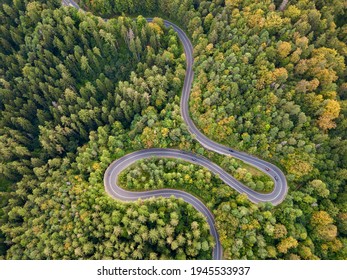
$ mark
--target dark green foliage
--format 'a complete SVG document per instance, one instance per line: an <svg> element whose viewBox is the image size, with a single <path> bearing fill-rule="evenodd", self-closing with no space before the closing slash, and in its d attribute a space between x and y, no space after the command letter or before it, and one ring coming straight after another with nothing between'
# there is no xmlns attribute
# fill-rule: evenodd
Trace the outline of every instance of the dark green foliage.
<svg viewBox="0 0 347 280"><path fill-rule="evenodd" d="M159 1L159 12L164 14L185 26L195 45L195 70L196 80L191 97L190 106L193 119L208 137L241 150L253 153L276 164L287 171L287 178L291 188L292 202L279 207L283 213L289 207L303 212L299 215L280 218L290 234L298 236L295 223L306 225L315 211L329 209L337 229L337 235L334 241L324 241L307 226L308 237L297 237L298 242L280 237L284 240L271 245L277 250L276 257L281 258L345 258L345 251L339 250L344 246L346 237L340 217L345 217L346 193L346 136L347 127L345 119L346 111L346 73L345 60L347 52L346 41L346 24L343 19L347 10L340 1L290 1L283 12L275 12L281 1L261 1L202 1L198 3L170 1ZM227 254L233 258L259 258L261 254L245 252ZM269 255L262 253L260 258L275 258L272 246ZM152 13L144 4L141 13ZM231 226L227 219L221 225L226 228ZM89 1L81 1L85 6L92 7ZM112 6L116 1L104 1ZM175 18L180 10L180 18ZM329 231L333 235L333 227ZM265 230L260 226L260 232Z"/></svg>
<svg viewBox="0 0 347 280"><path fill-rule="evenodd" d="M196 196L206 204L211 210L216 209L219 204L229 199L232 194L236 192L228 186L223 184L207 169L197 165L192 164L188 164L183 161L174 159L145 159L122 171L119 178L119 184L126 189L137 191L146 190L168 188L185 190Z"/></svg>
<svg viewBox="0 0 347 280"><path fill-rule="evenodd" d="M7 205L9 200L11 197L11 182L7 180L0 175L0 225L3 224L7 223L7 216L4 210ZM7 248L8 250L8 246L6 243L6 239L5 235L0 228L0 260L5 255Z"/></svg>
<svg viewBox="0 0 347 280"><path fill-rule="evenodd" d="M347 259L347 188L347 120L346 48L347 30L344 1L290 1L283 12L275 11L281 1L262 1L124 0L79 1L80 5L95 14L106 16L122 15L106 22L95 16L77 11L72 7L61 8L60 0L45 1L5 0L0 3L0 157L1 211L0 250L2 258L13 259L155 259L159 258L192 259L210 259L213 245L206 222L192 207L175 199L138 202L126 205L108 198L102 187L103 172L111 161L133 150L155 147L173 147L194 151L212 158L230 172L244 167L247 184L247 172L252 173L255 188L262 189L269 179L232 160L214 156L192 140L180 116L179 94L185 75L182 49L174 32L163 28L163 23L159 18L149 25L141 15L135 21L122 14L162 15L179 23L193 40L195 56L195 78L190 101L190 111L195 122L207 136L217 141L271 161L285 170L290 187L287 199L277 207L251 204L244 195L238 195L205 170L195 166L174 161L175 167L167 167L167 160L158 160L147 171L144 183L129 177L128 181L137 184L136 189L151 187L162 181L164 187L174 186L174 182L164 174L172 174L179 183L178 187L187 189L206 200L214 213L226 259Z"/></svg>
<svg viewBox="0 0 347 280"><path fill-rule="evenodd" d="M148 213L158 213L162 219L160 224L145 224L148 232L159 230L158 240L143 246L139 240L130 234L128 223L111 222L94 217L94 227L100 227L101 220L107 229L100 237L95 238L92 228L82 236L77 232L92 226L75 221L75 213L95 210L94 200L99 196L105 200L100 178L90 187L81 179L65 178L62 173L78 171L78 165L69 166L75 160L77 148L92 139L91 132L105 125L120 121L110 137L110 144L118 145L120 140L114 137L119 134L123 144L130 131L121 129L122 125L135 130L133 137L143 130L133 119L151 123L149 111L157 120L157 113L173 102L181 87L184 76L184 59L175 33L171 30L165 30L159 18L149 25L141 16L135 21L129 18L121 17L105 22L99 18L68 8L54 9L56 5L37 2L19 3L15 9L5 5L1 5L1 40L1 73L0 106L1 110L0 167L2 175L18 183L10 187L16 192L12 200L2 189L1 237L1 254L13 259L102 258L211 258L211 239L206 223L197 211L181 202L153 201L148 203ZM164 236L162 232L171 211L177 211L177 215L189 216L193 219L179 219L180 223L172 226L176 232ZM122 219L130 208L107 198L109 206ZM190 236L182 231L193 222L197 223L201 233L200 238ZM119 241L113 239L120 247L109 247L110 237L117 225L122 231ZM74 179L78 189L92 189L82 198L69 190ZM185 241L178 246L173 246L165 241L169 237L175 240L181 233ZM131 241L136 239L138 249L133 256ZM194 246L183 250L184 242L192 242ZM71 202L79 205L79 209L73 210ZM141 204L132 206L135 212ZM102 207L100 215L107 215ZM75 162L87 162L78 158ZM108 248L105 252L102 243ZM38 236L33 240L30 235Z"/></svg>

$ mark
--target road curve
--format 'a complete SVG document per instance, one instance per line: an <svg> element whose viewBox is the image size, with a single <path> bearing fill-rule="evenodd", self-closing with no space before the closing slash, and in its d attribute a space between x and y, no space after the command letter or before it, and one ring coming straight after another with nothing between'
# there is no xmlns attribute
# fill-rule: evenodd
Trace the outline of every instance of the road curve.
<svg viewBox="0 0 347 280"><path fill-rule="evenodd" d="M193 63L194 61L192 44L186 34L176 25L164 19L165 27L172 27L177 33L185 50L186 60L186 75L183 86L180 106L181 110L181 114L187 126L189 131L198 142L207 149L221 154L237 158L261 170L271 176L274 183L274 188L272 192L265 194L259 193L250 189L238 181L220 167L204 157L188 152L171 149L149 149L137 151L127 155L111 163L104 175L104 183L107 193L114 198L124 201L132 201L154 197L167 197L174 196L182 199L190 204L205 216L210 227L210 231L215 240L215 246L213 250L213 259L222 259L222 249L214 223L214 216L204 204L194 196L183 191L172 189L167 189L139 192L131 192L123 189L117 185L117 179L120 172L135 162L141 159L153 157L178 158L205 167L218 176L225 183L240 193L246 194L253 203L269 202L276 206L283 201L287 193L287 182L284 174L277 166L255 157L242 152L237 151L213 141L208 138L197 129L189 114L189 97L194 75L193 70ZM63 5L70 6L81 9L73 0L62 0ZM146 20L150 22L154 19L150 18Z"/></svg>
<svg viewBox="0 0 347 280"><path fill-rule="evenodd" d="M144 199L154 197L169 197L174 196L177 198L181 198L191 205L205 216L210 227L210 231L216 242L213 252L213 259L222 259L222 249L217 231L214 225L214 216L206 206L199 199L192 195L183 191L172 189L164 189L140 192L133 192L122 189L118 184L118 176L123 170L135 162L141 159L157 157L160 158L177 158L206 167L216 174L220 174L224 172L222 168L205 158L192 153L179 150L169 149L149 149L137 151L126 155L110 164L105 173L104 178L104 183L107 193L114 198L124 201L135 201L139 199ZM229 175L232 180L233 178Z"/></svg>

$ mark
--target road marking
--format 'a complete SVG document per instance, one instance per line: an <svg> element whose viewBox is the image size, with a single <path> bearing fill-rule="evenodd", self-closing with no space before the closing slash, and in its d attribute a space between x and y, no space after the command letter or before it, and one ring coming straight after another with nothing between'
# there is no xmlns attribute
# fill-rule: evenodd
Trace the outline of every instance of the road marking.
<svg viewBox="0 0 347 280"><path fill-rule="evenodd" d="M112 196L120 199L126 201L138 199L147 199L153 197L164 196L174 196L179 197L191 205L206 217L210 226L211 234L216 238L216 244L213 250L213 256L216 260L221 258L221 246L216 229L214 226L214 216L204 204L194 196L183 191L171 189L137 192L132 192L124 190L117 185L118 174L126 168L136 161L153 156L169 158L179 158L204 167L210 170L213 174L217 174L222 181L240 193L245 193L252 202L271 202L276 205L283 201L288 189L284 174L277 166L241 152L235 151L231 154L226 146L222 145L211 140L199 131L190 117L189 112L189 97L193 82L193 68L194 58L193 54L194 50L190 41L183 30L176 25L164 19L165 26L171 26L177 34L183 45L186 58L187 69L181 96L180 109L182 117L186 124L188 130L201 145L207 149L225 155L231 155L259 169L263 169L268 166L274 174L278 177L278 182L271 177L274 182L274 189L272 193L268 194L260 194L248 188L222 169L221 167L201 156L196 156L195 154L171 149L154 149L137 151L127 155L111 163L105 172L104 177L106 192ZM69 5L84 12L73 0L62 0L62 4ZM152 18L146 20L150 22L154 20ZM131 195L126 197L120 193ZM280 195L282 196L279 201L277 199ZM194 157L197 161L190 160ZM284 178L284 183L281 179Z"/></svg>

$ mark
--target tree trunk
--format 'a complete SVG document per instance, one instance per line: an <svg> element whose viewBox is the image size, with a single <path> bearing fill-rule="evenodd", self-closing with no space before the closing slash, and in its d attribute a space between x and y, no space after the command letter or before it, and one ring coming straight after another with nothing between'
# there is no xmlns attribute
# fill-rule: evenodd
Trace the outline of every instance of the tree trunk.
<svg viewBox="0 0 347 280"><path fill-rule="evenodd" d="M278 9L279 11L283 11L286 7L287 3L288 5L289 0L283 0L281 4Z"/></svg>

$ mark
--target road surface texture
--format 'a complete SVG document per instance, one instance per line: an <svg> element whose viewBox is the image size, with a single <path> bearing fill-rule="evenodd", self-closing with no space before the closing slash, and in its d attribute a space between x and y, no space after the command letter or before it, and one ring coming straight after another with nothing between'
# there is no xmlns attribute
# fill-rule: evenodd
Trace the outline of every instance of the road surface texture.
<svg viewBox="0 0 347 280"><path fill-rule="evenodd" d="M182 92L180 107L182 116L188 128L194 139L207 149L221 154L237 158L261 170L269 175L274 180L274 188L272 192L265 194L259 193L250 189L238 181L220 167L206 158L193 153L171 149L147 149L134 152L123 157L111 163L105 172L104 177L104 184L107 193L114 198L123 201L133 201L155 197L169 197L173 196L182 199L191 205L205 216L210 227L210 231L215 240L215 246L213 250L213 259L222 259L222 249L214 222L214 216L210 211L199 199L192 195L183 191L172 189L167 189L139 192L132 192L124 190L117 184L119 173L135 162L141 159L154 157L167 158L178 158L205 167L218 176L225 183L240 193L246 194L253 203L269 202L276 206L283 201L287 193L287 184L286 179L283 173L279 168L272 164L255 157L242 152L237 151L213 141L208 138L197 129L189 114L189 97L194 75L193 70L193 47L187 35L176 25L164 19L165 27L172 27L177 33L185 50L186 60L186 75ZM71 6L81 10L79 6L72 0L62 0L64 6ZM147 21L151 22L153 18L148 18Z"/></svg>

